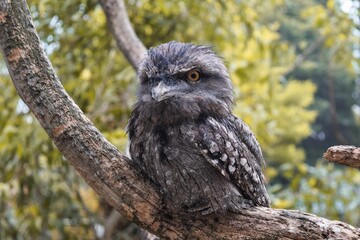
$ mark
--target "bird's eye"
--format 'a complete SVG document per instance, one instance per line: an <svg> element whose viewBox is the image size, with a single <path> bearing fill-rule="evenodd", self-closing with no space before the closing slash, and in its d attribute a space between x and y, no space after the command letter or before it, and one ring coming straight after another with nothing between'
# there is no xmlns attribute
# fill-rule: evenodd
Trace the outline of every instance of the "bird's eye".
<svg viewBox="0 0 360 240"><path fill-rule="evenodd" d="M199 80L200 78L200 74L198 70L190 70L187 74L187 79L190 81L194 81L194 82Z"/></svg>

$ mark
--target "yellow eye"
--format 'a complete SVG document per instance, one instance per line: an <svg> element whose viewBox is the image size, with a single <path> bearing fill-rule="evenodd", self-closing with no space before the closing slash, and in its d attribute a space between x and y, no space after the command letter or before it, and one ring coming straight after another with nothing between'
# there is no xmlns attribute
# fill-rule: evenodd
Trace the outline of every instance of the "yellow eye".
<svg viewBox="0 0 360 240"><path fill-rule="evenodd" d="M198 81L200 78L200 74L198 70L190 70L187 74L187 79L190 81Z"/></svg>

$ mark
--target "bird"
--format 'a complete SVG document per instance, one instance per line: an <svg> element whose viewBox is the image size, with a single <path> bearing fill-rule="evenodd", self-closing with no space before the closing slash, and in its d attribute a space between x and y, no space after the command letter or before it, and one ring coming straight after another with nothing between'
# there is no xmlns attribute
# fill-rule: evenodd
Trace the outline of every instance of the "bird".
<svg viewBox="0 0 360 240"><path fill-rule="evenodd" d="M199 213L203 215L214 213L240 212L244 209L256 206L270 207L270 200L266 188L266 181L262 171L265 166L265 162L259 143L247 124L232 114L232 109L234 104L233 89L230 77L222 59L214 52L213 47L201 45L171 41L149 49L138 68L139 87L136 100L127 125L127 133L129 137L129 150L133 166L150 181L154 184L166 206L175 210L190 213Z"/></svg>

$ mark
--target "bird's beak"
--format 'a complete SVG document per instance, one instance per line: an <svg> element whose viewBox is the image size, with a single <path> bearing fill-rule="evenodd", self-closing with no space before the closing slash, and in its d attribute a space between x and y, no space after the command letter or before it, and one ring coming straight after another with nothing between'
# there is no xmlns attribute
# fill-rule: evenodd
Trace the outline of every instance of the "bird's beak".
<svg viewBox="0 0 360 240"><path fill-rule="evenodd" d="M156 100L157 101L161 101L166 99L172 96L172 94L171 94L175 88L175 86L170 86L166 84L162 81L160 81L160 83L151 90L151 94L152 98Z"/></svg>

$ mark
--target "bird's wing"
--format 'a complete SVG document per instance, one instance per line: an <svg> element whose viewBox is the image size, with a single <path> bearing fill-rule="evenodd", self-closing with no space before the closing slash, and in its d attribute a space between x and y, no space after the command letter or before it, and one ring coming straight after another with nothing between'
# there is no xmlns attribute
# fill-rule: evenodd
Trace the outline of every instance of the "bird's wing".
<svg viewBox="0 0 360 240"><path fill-rule="evenodd" d="M207 118L204 123L200 124L198 127L199 134L195 134L199 137L190 139L196 146L209 163L218 169L221 173L238 187L242 193L246 195L250 199L258 206L270 206L270 201L265 186L265 179L261 167L264 161L262 155L259 145L250 129L245 123L231 115L227 120L219 121L211 117Z"/></svg>
<svg viewBox="0 0 360 240"><path fill-rule="evenodd" d="M255 136L251 130L250 130L249 126L240 119L232 115L231 114L228 118L229 122L232 126L231 128L233 128L238 138L243 142L244 142L258 162L262 167L266 166L260 146Z"/></svg>

